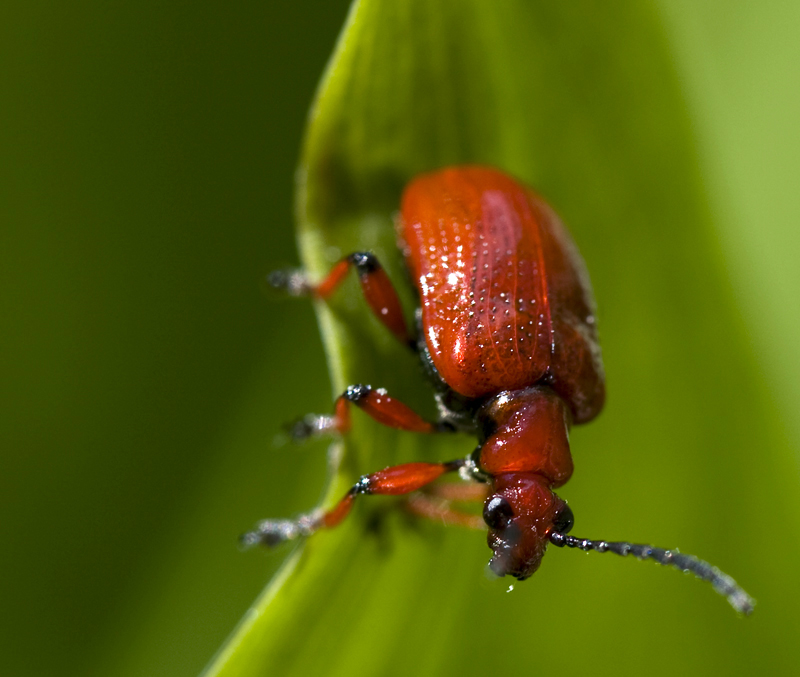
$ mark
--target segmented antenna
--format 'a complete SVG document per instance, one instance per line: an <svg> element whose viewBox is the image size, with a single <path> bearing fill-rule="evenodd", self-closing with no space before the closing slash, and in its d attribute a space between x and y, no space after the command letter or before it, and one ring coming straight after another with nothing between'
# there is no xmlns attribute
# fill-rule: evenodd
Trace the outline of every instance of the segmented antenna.
<svg viewBox="0 0 800 677"><path fill-rule="evenodd" d="M632 554L641 560L651 559L662 565L671 566L685 572L690 572L700 579L710 582L716 591L727 598L732 607L738 612L748 615L753 611L755 601L729 576L710 564L696 557L680 553L676 550L667 550L647 545L618 542L594 541L574 537L563 533L551 532L549 537L552 544L559 547L577 548L585 551L612 552L621 556Z"/></svg>

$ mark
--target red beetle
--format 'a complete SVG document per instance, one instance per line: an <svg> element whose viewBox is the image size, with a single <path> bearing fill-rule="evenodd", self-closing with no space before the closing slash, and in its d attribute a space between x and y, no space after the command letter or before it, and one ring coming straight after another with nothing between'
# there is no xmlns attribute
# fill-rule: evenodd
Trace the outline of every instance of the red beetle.
<svg viewBox="0 0 800 677"><path fill-rule="evenodd" d="M556 214L539 195L504 173L482 166L451 167L415 178L404 190L398 236L420 300L415 334L409 331L394 288L373 253L357 252L340 261L320 284L313 285L298 271L278 271L269 277L272 284L293 294L328 299L353 266L372 312L398 339L416 351L434 387L440 419L428 422L382 390L363 385L350 386L336 401L334 416L306 416L294 429L295 438L330 432L346 433L350 427L349 408L353 403L379 423L402 430L423 433L461 431L477 435L480 444L469 457L443 463L406 463L363 476L329 512L318 510L293 520L267 520L243 537L243 543L271 545L338 525L348 514L356 497L365 494L410 494L408 505L416 514L474 526L475 518L452 508L449 500L484 499L483 520L488 527L488 543L493 552L489 566L496 575L528 578L538 567L548 544L648 558L692 573L709 582L740 612L752 612L754 601L730 577L695 557L650 546L580 539L567 535L574 523L570 507L552 491L568 481L574 469L567 439L570 425L590 422L604 406L604 377L589 279L580 255ZM443 474L456 471L478 491L457 491L453 485L428 486Z"/></svg>

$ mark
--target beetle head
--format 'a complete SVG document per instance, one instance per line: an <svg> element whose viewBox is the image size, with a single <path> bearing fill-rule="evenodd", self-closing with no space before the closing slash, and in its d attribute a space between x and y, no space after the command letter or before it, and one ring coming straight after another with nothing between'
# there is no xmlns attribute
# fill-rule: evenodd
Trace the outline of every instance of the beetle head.
<svg viewBox="0 0 800 677"><path fill-rule="evenodd" d="M568 532L572 526L572 513L566 503L552 492L546 479L540 475L532 473L505 473L494 477L494 491L486 500L483 513L484 519L489 527L488 544L494 553L488 567L498 576L511 575L520 580L526 579L537 570L544 554L551 531Z"/></svg>

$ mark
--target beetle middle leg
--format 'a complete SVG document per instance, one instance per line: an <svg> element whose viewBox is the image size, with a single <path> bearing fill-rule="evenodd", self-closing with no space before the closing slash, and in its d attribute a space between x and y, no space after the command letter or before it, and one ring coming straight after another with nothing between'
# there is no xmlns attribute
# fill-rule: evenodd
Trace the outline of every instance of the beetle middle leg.
<svg viewBox="0 0 800 677"><path fill-rule="evenodd" d="M355 405L377 422L388 427L404 431L422 433L449 432L454 430L453 426L445 422L432 422L423 418L402 402L389 396L385 390L373 388L367 385L351 385L336 401L333 415L323 416L310 414L304 417L290 427L290 435L297 441L313 436L330 433L346 434L351 427L350 410L351 404Z"/></svg>
<svg viewBox="0 0 800 677"><path fill-rule="evenodd" d="M428 485L446 473L457 472L465 463L464 458L444 463L433 463L415 462L395 466L361 477L335 506L327 511L317 510L292 520L266 520L257 525L256 529L243 535L241 541L244 546L260 545L274 546L284 541L308 536L322 528L333 528L342 522L350 512L357 496L366 495L402 495L414 492Z"/></svg>
<svg viewBox="0 0 800 677"><path fill-rule="evenodd" d="M316 285L309 282L305 274L298 270L279 270L269 274L268 281L274 288L281 289L294 296L310 296L326 301L342 283L351 267L355 267L364 296L377 319L402 343L416 351L416 342L408 329L400 302L395 289L376 256L369 252L354 252L338 262L324 279Z"/></svg>

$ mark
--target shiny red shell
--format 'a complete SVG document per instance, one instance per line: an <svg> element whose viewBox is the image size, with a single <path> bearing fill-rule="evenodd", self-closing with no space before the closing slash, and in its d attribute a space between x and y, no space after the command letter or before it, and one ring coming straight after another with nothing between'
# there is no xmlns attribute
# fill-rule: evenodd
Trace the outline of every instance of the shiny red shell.
<svg viewBox="0 0 800 677"><path fill-rule="evenodd" d="M434 365L449 388L470 399L547 383L562 397L571 410L574 424L589 421L599 413L604 403L604 377L594 315L594 303L583 261L558 217L540 196L504 173L486 167L454 167L420 176L407 186L402 199L400 229L406 260L420 297L422 312L422 330Z"/></svg>

